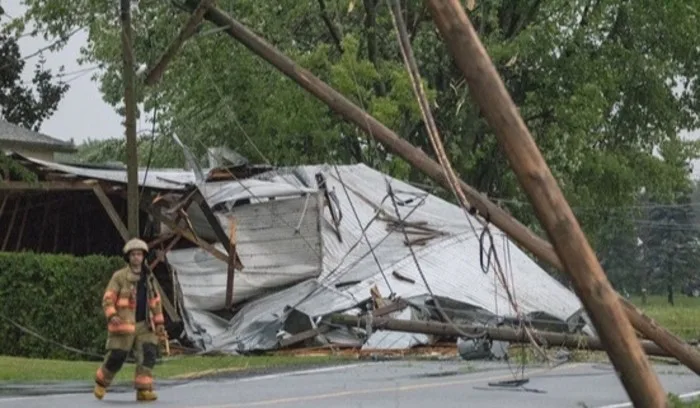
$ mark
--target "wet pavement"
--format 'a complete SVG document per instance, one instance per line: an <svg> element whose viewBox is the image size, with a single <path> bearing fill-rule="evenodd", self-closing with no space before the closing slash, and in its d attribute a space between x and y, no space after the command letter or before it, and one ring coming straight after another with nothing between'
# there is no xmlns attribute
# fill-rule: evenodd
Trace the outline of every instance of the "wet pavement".
<svg viewBox="0 0 700 408"><path fill-rule="evenodd" d="M520 367L510 367L502 363L447 361L392 361L354 364L240 378L159 384L159 400L147 405L154 407L195 408L282 407L288 408L341 407L413 408L434 406L445 407L487 407L500 408L506 406L547 408L582 407L622 408L628 400L619 380L610 364L569 363L556 367L530 367L525 369L523 377L529 381L522 383L515 381L523 378ZM0 408L28 407L45 408L118 406L122 407L143 406L135 401L133 392L123 388L120 392L108 393L103 401L96 401L91 393L59 394L54 395L21 397L9 396L0 397ZM700 379L683 366L657 365L656 370L667 392L700 396Z"/></svg>

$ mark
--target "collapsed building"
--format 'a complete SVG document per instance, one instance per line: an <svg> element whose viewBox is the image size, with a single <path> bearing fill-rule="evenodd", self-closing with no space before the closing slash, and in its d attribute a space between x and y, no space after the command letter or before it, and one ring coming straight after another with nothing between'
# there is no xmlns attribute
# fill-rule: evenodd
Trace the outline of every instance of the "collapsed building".
<svg viewBox="0 0 700 408"><path fill-rule="evenodd" d="M282 168L249 165L244 160L233 164L217 162L209 170L143 169L138 172L141 195L141 232L158 255L152 262L165 301L169 335L183 345L203 352L246 353L292 347L325 346L382 349L407 348L439 342L451 337L381 330L335 324L326 318L334 314L365 315L370 311L413 321L444 321L483 326L496 326L525 314L533 326L561 332L593 332L576 295L547 273L495 226L484 227L463 209L410 184L391 177L365 165L313 165ZM45 201L55 200L55 194L80 194L81 206L104 206L105 214L90 226L101 235L104 247L79 249L68 240L38 251L82 254L118 252L126 230L126 169L56 163L13 154L12 159L37 176L36 184L10 180L0 183L0 198L6 210L31 191L35 207L42 193ZM16 211L0 210L0 230L19 240L14 250L23 250L29 234L47 234L40 226L18 231ZM76 207L69 205L55 219L68 219L72 230L83 231L85 220L75 216ZM502 280L495 272L494 252L503 268ZM47 219L29 216L39 224Z"/></svg>

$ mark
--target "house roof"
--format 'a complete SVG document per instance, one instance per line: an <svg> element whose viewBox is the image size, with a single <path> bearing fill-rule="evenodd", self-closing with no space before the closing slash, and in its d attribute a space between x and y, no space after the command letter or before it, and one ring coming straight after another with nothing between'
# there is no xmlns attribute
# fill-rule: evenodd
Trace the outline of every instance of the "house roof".
<svg viewBox="0 0 700 408"><path fill-rule="evenodd" d="M72 143L51 137L8 122L4 120L0 119L0 144L6 144L19 145L29 147L41 147L60 152L73 152L77 150Z"/></svg>

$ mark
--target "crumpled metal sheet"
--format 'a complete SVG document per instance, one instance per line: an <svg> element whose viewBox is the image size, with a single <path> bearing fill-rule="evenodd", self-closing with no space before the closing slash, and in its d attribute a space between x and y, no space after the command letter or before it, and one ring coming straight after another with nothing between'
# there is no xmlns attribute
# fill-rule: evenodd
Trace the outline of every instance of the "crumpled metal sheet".
<svg viewBox="0 0 700 408"><path fill-rule="evenodd" d="M236 207L231 211L215 213L228 236L230 229L230 224L234 222L236 229L236 249L245 268L234 273L233 302L239 303L258 295L311 278L318 277L322 270L321 228L319 224L320 198L317 194L308 194L303 197L292 197ZM229 265L199 247L170 250L167 256L168 262L176 270L184 294L186 307L204 311L213 311L225 308L226 285ZM206 237L215 235L210 229L207 234L208 223L202 213L201 218L190 218L198 236ZM214 246L225 253L222 245L218 243Z"/></svg>
<svg viewBox="0 0 700 408"><path fill-rule="evenodd" d="M285 308L293 306L315 320L327 314L352 309L370 298L370 289L376 286L385 298L392 293L405 299L432 294L482 309L495 315L511 317L515 314L504 289L491 269L485 274L479 261L482 248L478 240L483 228L461 208L408 184L385 175L362 164L343 166L304 166L263 174L255 178L269 183L287 185L278 189L313 188L314 174L322 171L327 181L328 189L335 192L343 217L339 229L342 243L326 209L320 224L322 248L322 269L317 277L287 288L274 288L272 284L267 289L273 292L250 301L232 318L222 333L219 328L206 347L232 351L267 350L276 348L278 334L284 324ZM495 251L504 265L508 288L512 290L523 313L543 311L564 321L581 308L581 304L574 293L550 276L494 226L490 226ZM414 245L415 256L420 260L417 266L404 241L404 234L391 228L396 218L392 202L387 197L387 183L391 184L401 203L399 212L406 221L427 229L413 228L411 239L429 236L424 245ZM410 345L410 339L380 341L378 336L373 342L388 344L401 341ZM246 252L241 250L239 254L245 266ZM183 287L184 298L194 293ZM231 186L231 191L241 191ZM225 274L223 267L219 273Z"/></svg>

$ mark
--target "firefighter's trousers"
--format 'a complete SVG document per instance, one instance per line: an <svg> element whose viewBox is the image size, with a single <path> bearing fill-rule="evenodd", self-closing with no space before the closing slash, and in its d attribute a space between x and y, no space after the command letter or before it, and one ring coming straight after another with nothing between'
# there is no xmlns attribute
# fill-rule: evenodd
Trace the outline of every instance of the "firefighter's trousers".
<svg viewBox="0 0 700 408"><path fill-rule="evenodd" d="M128 356L129 352L133 350L136 361L136 367L134 379L134 385L137 390L151 390L153 387L153 380L152 371L156 362L158 347L158 339L155 333L151 331L145 322L137 322L134 334L109 334L106 345L107 352L103 364L98 368L95 379L96 383L106 388L109 387L115 376L122 367Z"/></svg>

